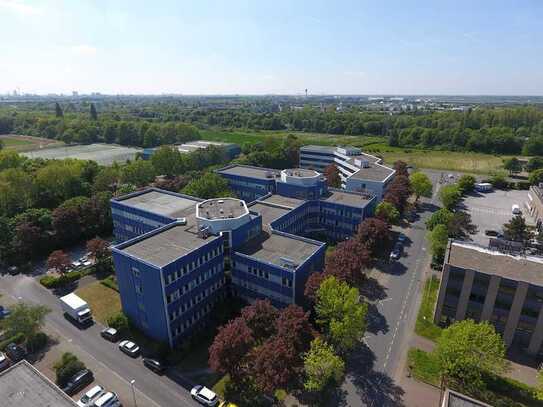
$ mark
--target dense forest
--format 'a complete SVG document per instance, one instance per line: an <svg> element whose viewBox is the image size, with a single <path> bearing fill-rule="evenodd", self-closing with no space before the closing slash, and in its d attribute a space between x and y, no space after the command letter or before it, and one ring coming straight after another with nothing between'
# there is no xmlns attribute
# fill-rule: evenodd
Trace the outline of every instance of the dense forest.
<svg viewBox="0 0 543 407"><path fill-rule="evenodd" d="M504 154L543 155L543 109L534 106L512 107L477 107L462 111L405 112L396 114L367 112L353 107L345 111L337 111L332 105L322 109L309 106L294 109L270 107L268 112L255 111L254 106L239 105L223 108L173 103L129 104L107 102L103 105L91 103L72 104L44 103L29 106L5 107L0 110L0 134L15 133L58 139L68 143L75 142L82 143L101 142L148 147L192 140L199 138L198 129L212 128L312 132L331 134L382 136L391 146Z"/></svg>

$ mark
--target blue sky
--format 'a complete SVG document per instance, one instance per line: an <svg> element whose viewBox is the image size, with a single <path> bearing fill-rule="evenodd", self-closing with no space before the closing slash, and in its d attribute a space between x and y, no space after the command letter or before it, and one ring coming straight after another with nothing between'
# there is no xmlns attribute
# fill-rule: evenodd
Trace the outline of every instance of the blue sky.
<svg viewBox="0 0 543 407"><path fill-rule="evenodd" d="M0 94L20 87L21 91L39 93L57 92L150 93L229 94L302 93L306 87L313 94L488 94L543 95L543 0L502 1L498 0L366 1L275 0L271 1L205 0L179 1L97 0L0 0Z"/></svg>

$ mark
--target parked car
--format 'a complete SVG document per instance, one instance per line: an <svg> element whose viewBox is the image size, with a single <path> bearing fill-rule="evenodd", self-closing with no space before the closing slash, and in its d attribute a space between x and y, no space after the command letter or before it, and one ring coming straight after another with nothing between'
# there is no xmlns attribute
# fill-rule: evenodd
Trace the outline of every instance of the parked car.
<svg viewBox="0 0 543 407"><path fill-rule="evenodd" d="M77 261L73 261L71 264L73 268L77 268L81 266L82 264L83 263L79 260L75 260Z"/></svg>
<svg viewBox="0 0 543 407"><path fill-rule="evenodd" d="M112 342L116 342L118 339L119 333L117 329L110 327L108 327L101 331L101 335L103 338Z"/></svg>
<svg viewBox="0 0 543 407"><path fill-rule="evenodd" d="M8 273L11 275L17 275L19 272L19 268L16 266L12 266L8 267Z"/></svg>
<svg viewBox="0 0 543 407"><path fill-rule="evenodd" d="M14 343L11 343L6 346L5 351L6 354L11 361L11 362L16 363L22 360L26 357L27 353L25 349L21 346Z"/></svg>
<svg viewBox="0 0 543 407"><path fill-rule="evenodd" d="M403 244L407 239L407 236L405 234L401 233L398 236L398 242Z"/></svg>
<svg viewBox="0 0 543 407"><path fill-rule="evenodd" d="M219 400L216 394L211 390L204 386L198 385L191 388L191 395L195 400L204 405L212 407L218 405Z"/></svg>
<svg viewBox="0 0 543 407"><path fill-rule="evenodd" d="M497 231L493 230L485 230L485 234L486 236L490 236L497 237L499 233Z"/></svg>
<svg viewBox="0 0 543 407"><path fill-rule="evenodd" d="M107 392L98 398L92 405L94 407L119 407L122 405L121 404L117 396L114 392Z"/></svg>
<svg viewBox="0 0 543 407"><path fill-rule="evenodd" d="M94 379L93 373L88 369L83 369L75 374L63 388L62 390L67 394L71 396L79 391L92 382Z"/></svg>
<svg viewBox="0 0 543 407"><path fill-rule="evenodd" d="M131 341L127 340L124 340L119 343L119 349L124 353L132 357L136 357L139 355L140 349L138 345Z"/></svg>
<svg viewBox="0 0 543 407"><path fill-rule="evenodd" d="M402 253L403 247L401 243L397 242L390 254L390 259L392 260L396 260L400 258Z"/></svg>
<svg viewBox="0 0 543 407"><path fill-rule="evenodd" d="M103 387L99 385L96 385L86 392L80 399L77 403L78 407L88 407L92 406L93 402L96 400L105 393L105 391Z"/></svg>
<svg viewBox="0 0 543 407"><path fill-rule="evenodd" d="M10 366L10 362L6 355L2 352L0 352L0 371L2 371L6 369Z"/></svg>
<svg viewBox="0 0 543 407"><path fill-rule="evenodd" d="M5 307L0 305L0 320L3 319L11 314L10 310L6 308Z"/></svg>
<svg viewBox="0 0 543 407"><path fill-rule="evenodd" d="M156 373L160 374L164 373L166 369L165 365L159 361L155 359L149 358L144 358L143 360L143 364L148 368Z"/></svg>

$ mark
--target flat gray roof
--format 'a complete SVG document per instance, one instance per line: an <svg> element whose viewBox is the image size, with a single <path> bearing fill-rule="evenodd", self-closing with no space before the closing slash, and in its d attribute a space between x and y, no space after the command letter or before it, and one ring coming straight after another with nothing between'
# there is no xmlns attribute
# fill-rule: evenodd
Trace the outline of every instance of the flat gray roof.
<svg viewBox="0 0 543 407"><path fill-rule="evenodd" d="M318 244L305 241L273 233L273 234L263 231L260 235L252 239L240 248L238 252L281 267L283 263L281 257L290 259L299 265L301 264L317 251L320 247Z"/></svg>
<svg viewBox="0 0 543 407"><path fill-rule="evenodd" d="M199 237L195 214L187 218L187 225L174 225L164 230L146 237L120 249L124 252L158 267L162 267L219 237L212 235L205 239Z"/></svg>
<svg viewBox="0 0 543 407"><path fill-rule="evenodd" d="M195 212L195 206L198 201L156 190L149 190L138 195L118 200L124 204L144 210L172 218L185 217L191 212Z"/></svg>
<svg viewBox="0 0 543 407"><path fill-rule="evenodd" d="M346 205L364 208L371 199L361 194L357 193L329 189L329 195L325 197L322 197L322 200Z"/></svg>
<svg viewBox="0 0 543 407"><path fill-rule="evenodd" d="M349 156L349 158L347 161L353 164L355 159L365 160L370 162L371 163L377 163L381 161L381 159L380 158L369 154L363 153L361 153L361 154L353 156Z"/></svg>
<svg viewBox="0 0 543 407"><path fill-rule="evenodd" d="M77 404L54 384L31 365L27 361L23 360L6 370L0 373L0 407L35 407L39 406L46 407L73 407Z"/></svg>
<svg viewBox="0 0 543 407"><path fill-rule="evenodd" d="M244 202L238 199L232 198L221 198L219 199L211 199L201 203L198 205L199 209L199 215L201 218L214 219L222 219L225 217L231 216L236 218L248 213L247 212Z"/></svg>
<svg viewBox="0 0 543 407"><path fill-rule="evenodd" d="M447 388L444 398L443 402L442 407L492 407L491 405L481 402L465 395L451 390Z"/></svg>
<svg viewBox="0 0 543 407"><path fill-rule="evenodd" d="M370 166L367 168L362 168L351 176L353 178L365 180L378 181L383 181L392 174L395 173L393 169L374 163L370 163Z"/></svg>
<svg viewBox="0 0 543 407"><path fill-rule="evenodd" d="M217 170L218 173L225 174L241 176L246 177L255 178L267 180L272 180L281 175L279 170L258 167L239 165L232 165L227 167ZM269 174L273 174L275 176L270 177Z"/></svg>
<svg viewBox="0 0 543 407"><path fill-rule="evenodd" d="M518 281L524 281L536 285L543 286L543 258L534 256L523 256L511 255L488 249L471 243L453 242L449 245L449 252L447 263L460 268L469 269Z"/></svg>
<svg viewBox="0 0 543 407"><path fill-rule="evenodd" d="M306 201L300 199L282 196L280 195L274 194L260 201L267 203L270 203L287 207L292 209L304 203Z"/></svg>
<svg viewBox="0 0 543 407"><path fill-rule="evenodd" d="M317 151L322 152L333 153L336 149L336 147L334 146L313 145L305 145L300 148L301 151Z"/></svg>
<svg viewBox="0 0 543 407"><path fill-rule="evenodd" d="M275 220L289 212L290 212L290 209L283 208L270 204L263 202L257 202L249 207L249 210L259 213L262 217L262 225L268 225Z"/></svg>

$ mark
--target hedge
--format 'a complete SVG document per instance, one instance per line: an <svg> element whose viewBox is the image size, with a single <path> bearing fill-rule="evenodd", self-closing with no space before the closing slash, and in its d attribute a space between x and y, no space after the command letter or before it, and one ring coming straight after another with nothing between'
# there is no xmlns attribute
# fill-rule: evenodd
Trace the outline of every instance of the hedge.
<svg viewBox="0 0 543 407"><path fill-rule="evenodd" d="M118 292L119 292L119 288L117 282L115 278L115 276L111 275L106 278L100 281L101 284Z"/></svg>
<svg viewBox="0 0 543 407"><path fill-rule="evenodd" d="M73 282L78 280L82 277L82 273L78 271L73 271L62 275L58 277L47 275L40 278L40 283L47 288L55 288L62 287Z"/></svg>

